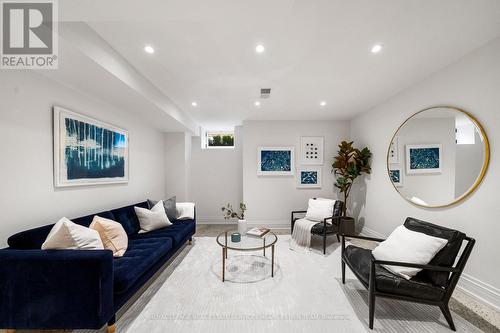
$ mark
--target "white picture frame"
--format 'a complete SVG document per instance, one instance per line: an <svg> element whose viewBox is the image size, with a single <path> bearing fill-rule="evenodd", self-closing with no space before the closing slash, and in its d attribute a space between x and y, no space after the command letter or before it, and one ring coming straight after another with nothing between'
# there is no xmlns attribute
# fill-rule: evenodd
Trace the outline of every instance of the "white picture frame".
<svg viewBox="0 0 500 333"><path fill-rule="evenodd" d="M53 128L54 186L58 188L63 187L99 185L128 183L129 179L129 136L127 131L113 125L83 115L58 106L53 106ZM81 157L89 160L83 164L78 165L80 171L72 171L77 167L68 167L70 155L67 156L67 149L82 151ZM75 126L75 132L70 134L69 128L66 124L66 119L75 124L84 124L85 134L78 133ZM100 166L100 171L92 165L106 164L105 168ZM112 147L105 154L104 144ZM97 140L97 133L101 134L102 140ZM81 135L88 136L83 140L79 139ZM85 177L85 168L87 168L87 177ZM106 132L106 142L103 138ZM108 160L104 160L104 155Z"/></svg>
<svg viewBox="0 0 500 333"><path fill-rule="evenodd" d="M281 147L271 146L265 146L257 148L257 176L293 176L295 168L295 157L294 152L295 148L292 146Z"/></svg>
<svg viewBox="0 0 500 333"><path fill-rule="evenodd" d="M389 178L395 187L403 187L404 183L403 175L403 171L401 167L399 166L395 166L393 167L389 167Z"/></svg>
<svg viewBox="0 0 500 333"><path fill-rule="evenodd" d="M410 145L406 145L406 173L409 174L442 173L442 144L412 144Z"/></svg>
<svg viewBox="0 0 500 333"><path fill-rule="evenodd" d="M397 136L395 136L391 142L389 147L388 156L388 163L391 164L399 163L399 137Z"/></svg>
<svg viewBox="0 0 500 333"><path fill-rule="evenodd" d="M300 161L302 165L323 165L324 161L324 137L320 136L301 136L301 154Z"/></svg>
<svg viewBox="0 0 500 333"><path fill-rule="evenodd" d="M297 184L297 188L322 188L322 167L301 167L297 169L297 174L296 178ZM305 173L312 173L312 178L310 174L309 175L305 175ZM313 180L311 183L311 179Z"/></svg>

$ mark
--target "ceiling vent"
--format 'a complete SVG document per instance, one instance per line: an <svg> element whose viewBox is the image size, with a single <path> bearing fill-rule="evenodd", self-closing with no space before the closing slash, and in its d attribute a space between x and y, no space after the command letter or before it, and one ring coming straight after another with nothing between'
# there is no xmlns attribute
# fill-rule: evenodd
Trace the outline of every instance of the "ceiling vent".
<svg viewBox="0 0 500 333"><path fill-rule="evenodd" d="M272 88L261 88L261 98L268 98L270 97L271 89Z"/></svg>

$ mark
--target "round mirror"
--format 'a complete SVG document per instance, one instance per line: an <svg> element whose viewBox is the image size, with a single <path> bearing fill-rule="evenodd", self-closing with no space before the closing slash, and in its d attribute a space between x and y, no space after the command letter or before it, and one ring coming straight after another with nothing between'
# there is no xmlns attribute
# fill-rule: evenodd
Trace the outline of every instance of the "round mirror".
<svg viewBox="0 0 500 333"><path fill-rule="evenodd" d="M473 192L481 182L487 169L489 161L489 144L487 136L479 122L467 112L454 107L440 106L426 109L416 113L404 122L398 129L393 137L388 150L387 163L389 177L396 190L407 200L416 205L426 207L444 207L457 203Z"/></svg>

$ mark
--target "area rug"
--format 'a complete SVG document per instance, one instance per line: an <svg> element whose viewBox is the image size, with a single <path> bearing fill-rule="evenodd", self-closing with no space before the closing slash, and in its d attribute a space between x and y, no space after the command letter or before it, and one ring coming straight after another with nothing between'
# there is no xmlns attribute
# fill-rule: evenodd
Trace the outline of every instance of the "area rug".
<svg viewBox="0 0 500 333"><path fill-rule="evenodd" d="M331 245L327 257L317 252L299 253L289 250L290 235L280 236L276 246L276 269L274 278L270 277L270 250L265 258L260 257L260 251L247 254L229 250L226 269L226 282L221 282L221 249L212 237L197 237L191 249L147 304L143 305L135 320L121 331L129 333L148 332L313 332L369 332L368 317L367 292L348 270L346 285L341 284L340 251L338 243ZM382 299L377 299L374 332L451 332L438 308L429 306ZM452 314L459 332L480 332L477 328L456 314Z"/></svg>

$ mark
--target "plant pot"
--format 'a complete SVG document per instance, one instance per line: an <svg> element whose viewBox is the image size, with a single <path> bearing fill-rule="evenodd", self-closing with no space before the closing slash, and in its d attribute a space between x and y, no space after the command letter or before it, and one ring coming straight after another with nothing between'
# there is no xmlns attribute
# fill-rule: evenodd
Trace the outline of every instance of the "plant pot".
<svg viewBox="0 0 500 333"><path fill-rule="evenodd" d="M351 217L341 217L340 220L339 233L342 235L354 235L355 233L355 219Z"/></svg>
<svg viewBox="0 0 500 333"><path fill-rule="evenodd" d="M238 231L241 235L245 235L247 231L247 221L245 220L238 220L237 225L238 223Z"/></svg>

